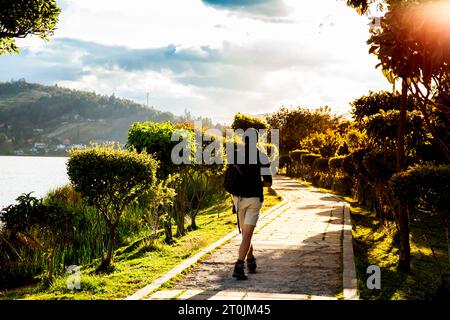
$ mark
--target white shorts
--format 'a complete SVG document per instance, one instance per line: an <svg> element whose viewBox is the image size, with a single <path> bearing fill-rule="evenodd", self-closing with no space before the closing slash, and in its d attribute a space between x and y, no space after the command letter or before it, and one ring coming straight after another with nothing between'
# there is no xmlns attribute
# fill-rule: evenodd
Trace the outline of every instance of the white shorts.
<svg viewBox="0 0 450 320"><path fill-rule="evenodd" d="M256 226L259 216L262 205L259 197L255 197L247 198L234 196L233 200L238 216L241 230L244 224L248 224L254 226Z"/></svg>

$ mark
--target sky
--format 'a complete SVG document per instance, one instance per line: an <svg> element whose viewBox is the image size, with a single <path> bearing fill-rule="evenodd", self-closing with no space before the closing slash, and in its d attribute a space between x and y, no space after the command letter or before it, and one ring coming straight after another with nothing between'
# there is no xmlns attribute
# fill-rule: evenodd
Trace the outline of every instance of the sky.
<svg viewBox="0 0 450 320"><path fill-rule="evenodd" d="M48 42L35 38L19 39L20 55L0 55L0 82L24 78L28 81L90 91L134 100L145 105L148 92L149 104L160 110L169 111L179 115L188 109L191 115L209 117L218 122L229 123L235 113L260 114L276 111L279 107L303 106L313 108L328 105L336 114L349 114L349 102L371 91L390 90L391 86L376 67L377 57L368 54L369 19L358 15L355 10L348 8L343 0L95 0L56 0L62 10L55 35Z"/></svg>

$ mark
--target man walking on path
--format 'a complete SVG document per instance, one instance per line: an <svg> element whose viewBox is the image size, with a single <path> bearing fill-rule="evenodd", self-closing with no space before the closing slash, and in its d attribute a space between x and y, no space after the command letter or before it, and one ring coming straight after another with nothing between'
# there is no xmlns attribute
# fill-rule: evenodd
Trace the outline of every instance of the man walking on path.
<svg viewBox="0 0 450 320"><path fill-rule="evenodd" d="M245 272L245 259L247 259L247 268L250 273L256 273L256 260L253 254L253 247L251 243L252 236L258 220L263 201L263 187L270 187L272 184L272 177L270 173L270 164L267 155L260 151L257 147L256 143L257 139L252 139L246 134L244 141L245 156L244 161L237 161L237 164L230 164L225 175L225 189L231 193L233 197L233 204L236 211L240 230L242 230L242 241L239 248L238 259L235 265L232 276L240 280L247 280L247 276ZM252 134L257 135L256 130L247 130Z"/></svg>

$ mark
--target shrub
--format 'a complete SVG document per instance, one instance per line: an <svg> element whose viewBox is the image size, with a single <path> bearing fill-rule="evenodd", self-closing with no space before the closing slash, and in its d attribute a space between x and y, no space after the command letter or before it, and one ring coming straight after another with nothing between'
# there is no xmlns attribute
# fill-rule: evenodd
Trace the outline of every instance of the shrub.
<svg viewBox="0 0 450 320"><path fill-rule="evenodd" d="M237 113L234 118L233 122L231 126L234 130L239 129L246 130L250 128L259 129L268 129L269 125L265 121L261 119L256 117L252 117L239 113Z"/></svg>
<svg viewBox="0 0 450 320"><path fill-rule="evenodd" d="M342 168L345 174L350 176L354 176L356 173L356 171L353 162L353 156L354 155L350 154L344 157L343 156Z"/></svg>
<svg viewBox="0 0 450 320"><path fill-rule="evenodd" d="M290 151L289 154L293 161L297 162L301 162L301 156L305 154L309 154L310 152L307 150L302 149L304 150L295 149L297 150Z"/></svg>
<svg viewBox="0 0 450 320"><path fill-rule="evenodd" d="M336 157L333 157L329 159L329 163L328 164L330 169L335 170L339 170L343 169L344 159L347 157L345 156L340 156Z"/></svg>
<svg viewBox="0 0 450 320"><path fill-rule="evenodd" d="M398 202L406 204L410 206L420 207L440 215L446 232L448 248L448 258L450 264L450 198L448 194L450 189L450 165L437 166L429 165L421 165L412 167L404 171L397 173L390 178L389 186L393 196Z"/></svg>
<svg viewBox="0 0 450 320"><path fill-rule="evenodd" d="M316 158L313 163L312 166L313 170L320 172L325 172L329 171L329 165L328 167L329 158Z"/></svg>
<svg viewBox="0 0 450 320"><path fill-rule="evenodd" d="M353 180L351 177L345 176L343 177L339 177L334 179L332 186L332 189L336 192L340 194L349 195L351 194L351 192L353 184Z"/></svg>
<svg viewBox="0 0 450 320"><path fill-rule="evenodd" d="M7 230L17 235L21 238L32 243L39 251L43 251L47 258L47 269L48 271L47 280L51 281L53 277L55 264L55 257L57 253L68 244L73 237L73 227L76 223L77 216L75 212L67 210L62 206L55 202L44 204L42 200L31 196L31 194L25 194L17 198L18 203L9 206L3 210L0 217L0 221L4 223Z"/></svg>
<svg viewBox="0 0 450 320"><path fill-rule="evenodd" d="M170 174L177 172L180 168L180 166L176 165L172 162L171 155L172 149L180 142L171 140L172 136L176 130L170 122L161 123L151 122L144 122L140 123L134 123L128 133L127 147L134 148L139 152L145 151L149 154L152 154L155 159L159 160L159 169L156 175L160 178L165 178Z"/></svg>
<svg viewBox="0 0 450 320"><path fill-rule="evenodd" d="M281 168L285 168L289 167L292 163L292 157L289 155L281 155L279 159L279 167Z"/></svg>
<svg viewBox="0 0 450 320"><path fill-rule="evenodd" d="M320 155L316 154L311 154L311 153L309 154L303 154L301 157L301 163L306 166L312 166L314 160L320 158Z"/></svg>
<svg viewBox="0 0 450 320"><path fill-rule="evenodd" d="M438 213L444 214L448 216L450 209L450 198L448 195L450 188L450 166L417 165L406 170L393 175L389 183L390 188L393 196L396 200L412 205L421 206Z"/></svg>
<svg viewBox="0 0 450 320"><path fill-rule="evenodd" d="M90 205L94 206L99 210L109 229L107 255L103 259L103 266L107 268L111 265L117 229L120 220L125 208L155 185L155 176L158 164L154 158L144 152L140 153L134 150L123 150L112 145L95 146L82 150L71 150L67 166L69 178L76 191L80 192Z"/></svg>

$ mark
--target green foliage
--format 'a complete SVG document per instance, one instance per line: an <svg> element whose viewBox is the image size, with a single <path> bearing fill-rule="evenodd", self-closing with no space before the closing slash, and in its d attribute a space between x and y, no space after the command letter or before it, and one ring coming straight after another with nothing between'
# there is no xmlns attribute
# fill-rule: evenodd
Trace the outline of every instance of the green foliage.
<svg viewBox="0 0 450 320"><path fill-rule="evenodd" d="M134 123L128 134L128 139L127 146L135 148L139 152L145 151L150 154L151 154L161 163L158 172L158 177L165 178L170 174L175 173L181 169L181 166L176 165L172 162L171 155L173 147L179 143L179 141L172 141L171 139L176 130L170 122L159 123L153 122L145 122L141 123Z"/></svg>
<svg viewBox="0 0 450 320"><path fill-rule="evenodd" d="M364 176L372 181L382 181L387 182L395 171L395 154L385 154L379 151L368 151L364 156L362 162L365 168L365 170L368 174Z"/></svg>
<svg viewBox="0 0 450 320"><path fill-rule="evenodd" d="M46 40L53 35L58 19L61 10L59 8L55 0L30 0L20 1L0 0L0 54L17 52L18 54L19 50L15 42L15 38L23 38L30 35L34 35Z"/></svg>
<svg viewBox="0 0 450 320"><path fill-rule="evenodd" d="M448 94L450 87L450 36L448 32L448 16L441 13L450 11L450 4L445 1L403 1L398 4L390 7L381 21L381 27L372 30L372 35L368 42L370 46L369 53L374 53L381 62L376 66L381 68L383 73L392 84L396 78L402 79L402 86L419 101L418 106L425 120L427 131L431 134L449 162L450 160L450 151L446 142L449 135L448 127L444 131L444 135L440 134L430 118L437 114L449 112L450 98Z"/></svg>
<svg viewBox="0 0 450 320"><path fill-rule="evenodd" d="M351 112L355 121L359 123L363 121L365 117L369 117L378 114L382 111L399 110L401 105L401 95L397 92L393 93L391 92L383 91L375 92L369 91L369 94L354 100L351 104L352 109ZM417 103L413 97L414 96L409 95L408 97L407 110L410 111L414 110Z"/></svg>
<svg viewBox="0 0 450 320"><path fill-rule="evenodd" d="M144 212L144 216L143 218L146 223L146 226L149 230L149 234L150 246L153 246L160 235L159 233L161 224L170 223L170 209L173 205L176 195L176 190L172 187L175 177L170 176L170 177L164 180L158 180L153 187L146 192L139 200L139 204L143 207Z"/></svg>
<svg viewBox="0 0 450 320"><path fill-rule="evenodd" d="M331 157L335 155L341 143L341 138L338 133L331 129L326 129L326 131L321 133L317 132L313 133L301 142L304 148L310 150L311 152L320 154L324 157Z"/></svg>
<svg viewBox="0 0 450 320"><path fill-rule="evenodd" d="M336 153L340 156L347 155L350 153L349 147L346 141L343 141L339 147L338 148Z"/></svg>
<svg viewBox="0 0 450 320"><path fill-rule="evenodd" d="M271 128L280 130L279 134L280 152L283 154L300 147L300 142L314 132L322 132L329 128L335 128L341 118L332 114L330 108L326 107L311 110L306 108L298 107L290 109L283 107L277 111L267 116L267 121Z"/></svg>
<svg viewBox="0 0 450 320"><path fill-rule="evenodd" d="M329 167L328 162L329 164L329 158L317 158L313 161L312 168L312 169L317 171L320 172L325 172L329 171Z"/></svg>
<svg viewBox="0 0 450 320"><path fill-rule="evenodd" d="M231 126L234 130L239 129L246 130L250 128L259 129L268 129L269 125L263 120L259 118L245 115L246 114L237 113L234 117L234 118L233 122Z"/></svg>
<svg viewBox="0 0 450 320"><path fill-rule="evenodd" d="M72 240L77 217L75 212L67 210L56 202L52 201L44 205L42 200L31 196L31 194L25 194L17 198L17 204L10 205L1 212L0 221L4 223L6 229L25 241L31 241L39 250L43 250L47 261L47 265L48 275L47 280L51 281L53 277L55 264L55 256L57 252L63 249L66 244ZM18 251L14 249L15 253Z"/></svg>
<svg viewBox="0 0 450 320"><path fill-rule="evenodd" d="M320 158L320 155L316 154L305 154L301 156L301 163L306 166L312 166L312 165L315 160Z"/></svg>
<svg viewBox="0 0 450 320"><path fill-rule="evenodd" d="M80 192L90 205L96 206L109 227L108 250L107 255L104 259L104 267L110 267L116 236L116 230L124 209L154 186L156 179L157 161L152 156L132 150L123 150L112 145L97 146L82 150L71 150L67 166L68 170L68 175L76 191Z"/></svg>
<svg viewBox="0 0 450 320"><path fill-rule="evenodd" d="M394 151L396 148L398 123L399 121L399 110L390 110L386 112L382 111L367 118L364 124L368 137L374 146L387 151ZM428 139L425 131L422 126L423 120L419 113L415 112L407 112L406 121L406 128L405 143L407 155L414 156L416 153L417 146L426 143Z"/></svg>
<svg viewBox="0 0 450 320"><path fill-rule="evenodd" d="M334 170L338 170L343 169L344 160L346 159L346 156L339 156L337 157L333 157L329 159L328 165L330 169Z"/></svg>
<svg viewBox="0 0 450 320"><path fill-rule="evenodd" d="M289 167L292 164L293 160L291 156L289 155L281 155L279 159L279 167L280 169Z"/></svg>
<svg viewBox="0 0 450 320"><path fill-rule="evenodd" d="M289 154L293 161L298 162L302 161L301 160L301 156L305 154L309 154L311 152L308 150L303 149L301 150L297 149L289 152Z"/></svg>
<svg viewBox="0 0 450 320"><path fill-rule="evenodd" d="M392 191L393 197L400 202L407 203L412 206L424 208L442 214L448 218L450 207L450 198L448 195L450 188L450 165L436 166L426 164L413 166L404 171L395 174L391 179L389 185Z"/></svg>

